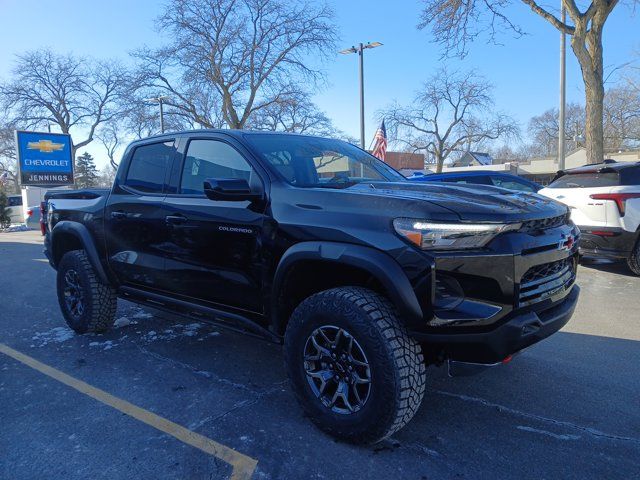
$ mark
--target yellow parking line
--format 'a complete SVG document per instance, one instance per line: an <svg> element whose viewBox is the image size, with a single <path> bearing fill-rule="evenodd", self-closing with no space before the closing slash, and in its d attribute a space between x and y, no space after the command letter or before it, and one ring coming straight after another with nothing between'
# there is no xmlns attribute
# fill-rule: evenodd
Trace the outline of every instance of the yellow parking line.
<svg viewBox="0 0 640 480"><path fill-rule="evenodd" d="M257 460L240 453L228 447L146 410L114 396L108 393L38 361L33 358L0 343L0 352L78 391L136 419L204 452L224 461L232 466L231 480L246 480L250 479L257 465Z"/></svg>

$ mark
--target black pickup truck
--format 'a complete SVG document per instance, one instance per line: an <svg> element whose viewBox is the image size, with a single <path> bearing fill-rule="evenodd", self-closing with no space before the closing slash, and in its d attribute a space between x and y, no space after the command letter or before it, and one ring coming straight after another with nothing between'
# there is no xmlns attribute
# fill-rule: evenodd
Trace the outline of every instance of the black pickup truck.
<svg viewBox="0 0 640 480"><path fill-rule="evenodd" d="M66 322L78 333L105 331L113 324L117 297L211 322L283 343L288 374L294 391L308 416L321 428L339 438L355 442L377 442L398 430L415 415L424 395L426 365L448 363L453 373L509 361L512 355L561 329L571 317L580 292L575 282L579 231L570 220L568 207L547 198L488 186L409 182L392 168L360 149L343 141L292 134L201 130L162 135L134 142L125 151L112 189L48 193L45 252L56 272L59 303Z"/></svg>

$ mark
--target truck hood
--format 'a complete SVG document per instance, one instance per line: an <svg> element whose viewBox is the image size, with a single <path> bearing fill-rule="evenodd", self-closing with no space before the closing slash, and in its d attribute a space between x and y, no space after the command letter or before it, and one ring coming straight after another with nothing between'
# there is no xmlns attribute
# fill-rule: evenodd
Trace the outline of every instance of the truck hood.
<svg viewBox="0 0 640 480"><path fill-rule="evenodd" d="M358 184L347 190L351 192L406 200L414 204L418 202L427 202L444 208L455 214L463 221L469 221L507 223L558 216L568 213L567 207L557 201L535 194L517 192L497 187L472 184L463 185L438 182L421 183L403 182L375 182Z"/></svg>

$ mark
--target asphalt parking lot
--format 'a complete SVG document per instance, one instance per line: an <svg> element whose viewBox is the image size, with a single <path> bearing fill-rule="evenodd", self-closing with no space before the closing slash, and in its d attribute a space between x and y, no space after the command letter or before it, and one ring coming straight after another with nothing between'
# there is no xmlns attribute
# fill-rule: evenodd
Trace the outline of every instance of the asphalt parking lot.
<svg viewBox="0 0 640 480"><path fill-rule="evenodd" d="M631 276L621 264L584 264L577 275L583 294L573 319L561 332L522 353L509 364L473 377L448 378L444 369L430 369L428 389L421 409L410 424L388 441L370 448L340 444L315 429L304 417L287 385L279 346L189 320L183 320L120 301L115 329L104 335L77 336L67 328L58 308L54 285L55 273L45 261L38 232L0 233L0 479L59 478L213 479L222 478L284 479L289 478L349 479L360 478L444 479L638 478L640 471L640 278Z"/></svg>

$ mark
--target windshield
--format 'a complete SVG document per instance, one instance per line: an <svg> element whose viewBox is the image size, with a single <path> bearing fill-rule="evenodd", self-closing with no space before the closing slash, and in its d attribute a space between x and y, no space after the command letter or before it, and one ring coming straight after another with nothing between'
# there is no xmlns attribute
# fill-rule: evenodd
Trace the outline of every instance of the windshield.
<svg viewBox="0 0 640 480"><path fill-rule="evenodd" d="M245 138L263 158L268 163L290 184L299 187L345 188L362 182L381 181L406 181L404 177L380 160L344 141L314 137L279 134L248 134Z"/></svg>
<svg viewBox="0 0 640 480"><path fill-rule="evenodd" d="M596 172L586 173L567 174L559 178L548 186L548 188L581 188L602 187L615 186L619 185L619 177L617 173L613 172L606 172L604 173Z"/></svg>

